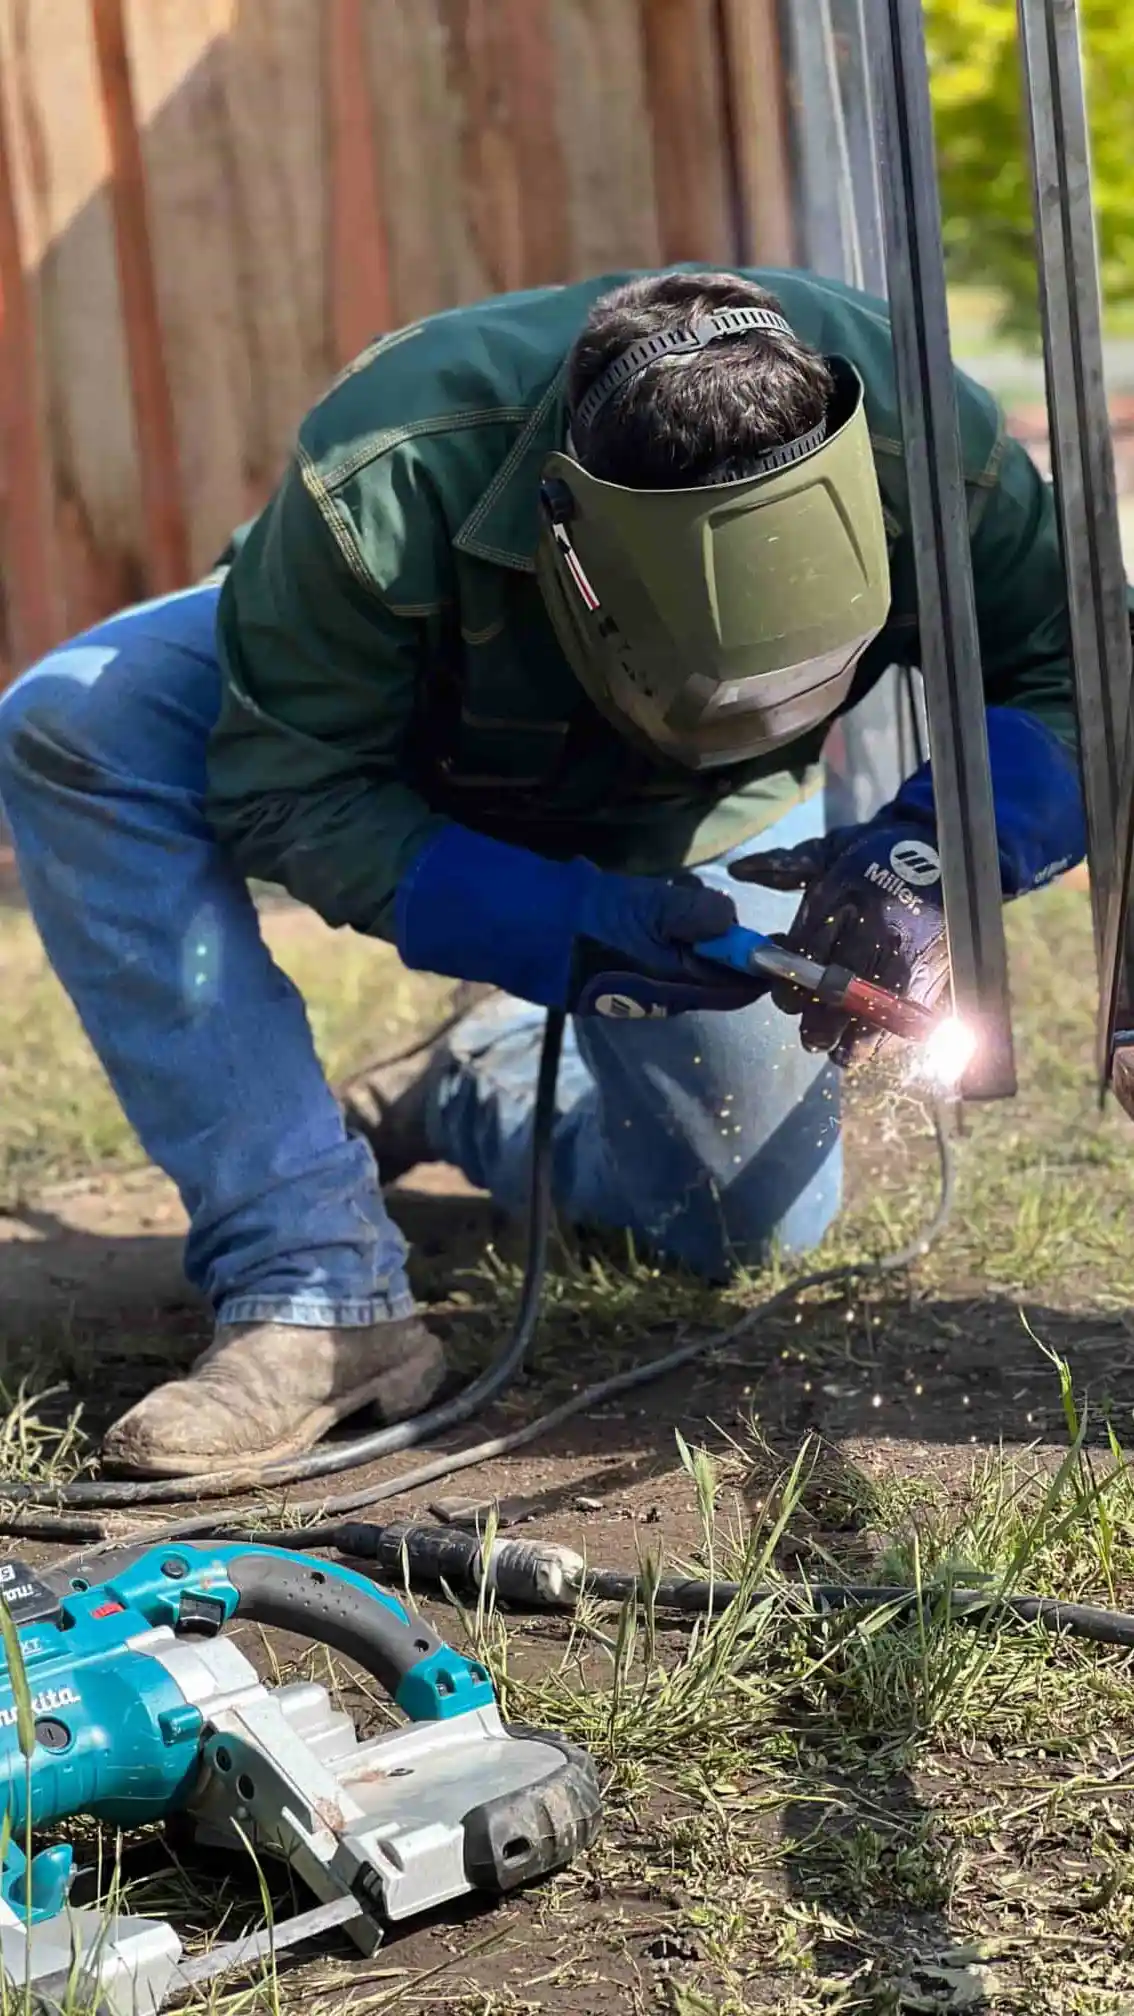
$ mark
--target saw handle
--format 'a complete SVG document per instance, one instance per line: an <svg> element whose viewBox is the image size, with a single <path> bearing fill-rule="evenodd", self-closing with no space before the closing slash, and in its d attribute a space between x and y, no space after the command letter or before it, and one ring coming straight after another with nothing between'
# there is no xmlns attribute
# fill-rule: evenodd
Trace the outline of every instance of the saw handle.
<svg viewBox="0 0 1134 2016"><path fill-rule="evenodd" d="M310 1561L289 1553L236 1548L226 1565L228 1577L238 1593L240 1618L318 1641L359 1663L394 1698L408 1675L424 1661L446 1655L448 1647L422 1616L407 1616L387 1600L377 1600L373 1585L333 1567Z"/></svg>

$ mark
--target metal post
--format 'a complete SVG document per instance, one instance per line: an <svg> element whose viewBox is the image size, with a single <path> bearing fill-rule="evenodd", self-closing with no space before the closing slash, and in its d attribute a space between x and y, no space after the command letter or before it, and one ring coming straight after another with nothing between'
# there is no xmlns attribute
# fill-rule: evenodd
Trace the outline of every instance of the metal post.
<svg viewBox="0 0 1134 2016"><path fill-rule="evenodd" d="M1134 996L1131 992L1130 974L1134 956L1134 919L1131 915L1131 894L1134 871L1134 712L1129 719L1120 781L1116 830L1115 875L1105 913L1100 974L1100 999L1096 1039L1100 1094L1102 1099L1111 1080L1114 1048L1134 1044Z"/></svg>
<svg viewBox="0 0 1134 2016"><path fill-rule="evenodd" d="M1099 271L1092 203L1090 149L1076 0L1017 0L1028 123L1053 471L1068 598L1097 958L1100 972L1100 1041L1115 1012L1115 985L1132 1001L1130 954L1113 948L1109 969L1104 963L1104 942L1121 866L1116 857L1121 762L1131 689L1131 642L1112 444L1104 374Z"/></svg>
<svg viewBox="0 0 1134 2016"><path fill-rule="evenodd" d="M1001 888L954 376L950 347L928 70L921 0L871 0L868 14L895 359L918 591L921 664L925 682L943 884L956 1009L977 1029L978 1048L962 1089L967 1098L1010 1097L1016 1089Z"/></svg>
<svg viewBox="0 0 1134 2016"><path fill-rule="evenodd" d="M787 9L795 118L794 136L802 242L806 264L817 273L863 285L855 269L858 262L858 237L845 124L843 120L838 65L830 0L788 0Z"/></svg>
<svg viewBox="0 0 1134 2016"><path fill-rule="evenodd" d="M883 227L866 22L866 0L832 0L832 36L841 55L841 104L846 133L846 154L850 176L856 245L855 268L847 277L865 291L885 297L887 284Z"/></svg>
<svg viewBox="0 0 1134 2016"><path fill-rule="evenodd" d="M865 0L787 0L787 21L796 121L794 137L805 259L812 270L880 295L886 291L880 199L871 110L871 84L866 45Z"/></svg>
<svg viewBox="0 0 1134 2016"><path fill-rule="evenodd" d="M881 215L865 35L864 0L787 0L785 23L790 66L794 149L803 263L813 271L884 297L886 287ZM866 821L893 796L917 763L917 738L910 711L914 676L891 666L862 700L833 726L824 749L825 822L829 828Z"/></svg>

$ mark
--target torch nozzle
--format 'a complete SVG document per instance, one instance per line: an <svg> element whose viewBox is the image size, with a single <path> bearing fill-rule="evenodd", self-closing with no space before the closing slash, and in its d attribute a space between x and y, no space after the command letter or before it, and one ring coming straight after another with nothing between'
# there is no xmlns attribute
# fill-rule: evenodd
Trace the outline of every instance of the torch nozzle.
<svg viewBox="0 0 1134 2016"><path fill-rule="evenodd" d="M885 1032L919 1045L930 1041L946 1018L871 981L859 978L850 969L836 964L823 964L783 947L764 935L736 925L726 935L695 947L700 956L798 988L801 992Z"/></svg>

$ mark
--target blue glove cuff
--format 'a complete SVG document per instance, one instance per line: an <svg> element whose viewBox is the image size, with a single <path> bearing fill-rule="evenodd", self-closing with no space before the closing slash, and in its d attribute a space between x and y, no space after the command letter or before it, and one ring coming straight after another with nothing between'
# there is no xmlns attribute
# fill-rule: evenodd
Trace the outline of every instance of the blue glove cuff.
<svg viewBox="0 0 1134 2016"><path fill-rule="evenodd" d="M988 708L986 720L1003 894L1010 899L1045 885L1080 862L1086 853L1086 827L1079 773L1073 754L1034 716L1009 708ZM930 763L926 763L904 784L893 802L870 823L889 824L896 816L935 827L935 807Z"/></svg>
<svg viewBox="0 0 1134 2016"><path fill-rule="evenodd" d="M487 981L530 1002L549 1007L567 1006L572 969L573 931L564 921L576 916L586 887L601 872L584 860L555 862L455 824L443 828L419 853L398 886L395 902L396 946L406 967L470 981Z"/></svg>

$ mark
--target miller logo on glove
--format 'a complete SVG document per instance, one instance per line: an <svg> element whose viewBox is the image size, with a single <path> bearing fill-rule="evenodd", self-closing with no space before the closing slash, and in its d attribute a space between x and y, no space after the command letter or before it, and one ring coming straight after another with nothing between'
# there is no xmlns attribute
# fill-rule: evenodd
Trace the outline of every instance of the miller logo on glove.
<svg viewBox="0 0 1134 2016"><path fill-rule="evenodd" d="M835 963L929 1008L939 1001L948 980L948 961L931 770L926 763L903 786L896 798L865 825L840 829L796 847L747 855L729 866L734 879L782 890L801 889L803 897L785 944L821 963ZM989 708L986 719L1003 896L1009 899L1045 885L1084 857L1086 840L1081 791L1075 758L1039 720L1018 710ZM806 1048L829 1051L836 1064L858 1063L895 1040L816 1002L802 1003L797 990L775 988L771 997L785 1012L801 1014L801 1040Z"/></svg>
<svg viewBox="0 0 1134 2016"><path fill-rule="evenodd" d="M939 857L931 836L918 826L894 821L840 829L796 846L748 856L732 865L730 872L738 880L780 890L803 890L802 900L784 944L823 964L838 964L902 996L933 1008L948 982L948 962ZM822 1003L804 1000L794 987L774 987L771 994L776 1006L801 1018L800 1039L806 1050L829 1051L836 1064L860 1063L894 1039Z"/></svg>

